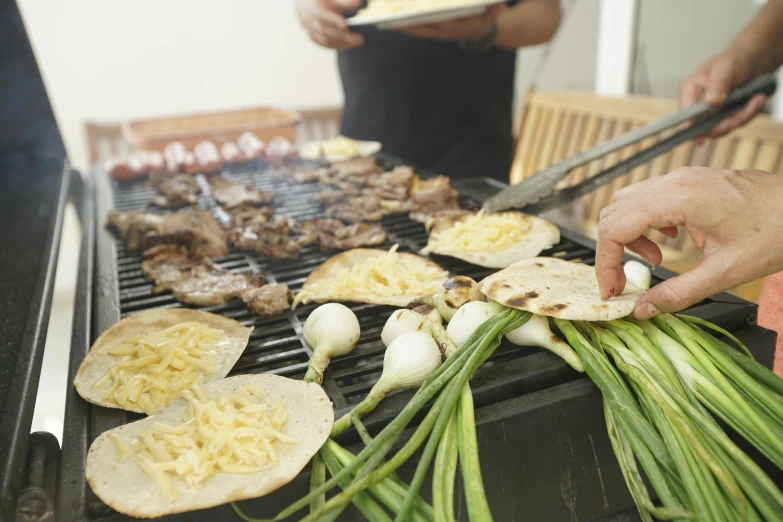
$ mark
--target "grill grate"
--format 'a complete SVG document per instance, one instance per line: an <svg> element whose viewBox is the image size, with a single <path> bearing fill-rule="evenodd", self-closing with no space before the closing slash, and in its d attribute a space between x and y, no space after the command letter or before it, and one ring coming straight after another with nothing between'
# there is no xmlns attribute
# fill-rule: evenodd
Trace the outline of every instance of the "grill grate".
<svg viewBox="0 0 783 522"><path fill-rule="evenodd" d="M572 449L567 458L562 446L551 446L570 421L577 452L581 442L589 451L580 462L599 458L613 460L603 424L592 420L600 418L600 401L591 386L575 372L560 359L542 350L503 344L476 373L471 383L476 409L493 422L484 423L479 435L483 461L501 472L484 476L489 491L536 489L537 495L528 501L548 507L559 505L560 489L543 484L524 482L525 473L513 480L501 470L512 457L511 466L528 466L531 456L518 449L532 443L535 455L544 456L538 467L552 471L552 484L557 484L560 473L570 473L577 461ZM148 308L182 306L168 293L155 295L140 271L140 255L124 252L123 244L102 228L109 207L127 210L144 208L154 193L141 183L113 184L101 170L91 177L89 194L95 199L82 201L86 233L81 253L70 369L71 380L94 339L121 318ZM125 520L96 498L84 479L88 447L100 433L141 417L137 414L94 406L82 400L71 386L68 393L62 455L58 463L57 516L65 520ZM278 317L262 318L251 312L243 302L236 300L226 305L201 308L255 327L248 345L231 374L270 372L293 378L303 378L310 353L301 336L301 325L317 304L306 305ZM379 334L393 307L348 303L359 319L362 330L361 342L351 354L332 360L323 383L339 415L361 400L380 376L384 350ZM268 165L256 163L230 169L223 173L227 178L277 192L276 212L301 219L323 216L323 207L315 203L315 194L322 189L317 185L290 186ZM297 292L310 272L329 257L314 246L307 246L298 261L278 261L254 254L234 251L215 262L232 271L262 271L270 282L284 282ZM765 336L758 328L747 328L755 318L755 306L724 294L693 306L689 312L712 321L739 335ZM401 251L416 252L427 242L424 227L403 215L386 218L382 223L390 239L382 248L398 243ZM562 242L542 254L593 264L595 244L566 230L561 230ZM403 392L384 401L365 421L369 430L375 433L403 408L411 392ZM485 179L471 179L456 184L476 199L463 198L462 205L476 205L500 188ZM478 281L493 271L457 260L439 257L434 260L452 273L469 275ZM610 500L612 506L630 506L620 475L604 468L601 490L607 510L604 481L622 493ZM264 498L264 506L283 508L286 495L294 495L307 479L301 477L280 492L283 497ZM231 515L225 506L199 514L189 513L171 520L209 520ZM205 179L198 178L206 192L199 199L199 208L213 212L219 220L225 216L210 195ZM522 436L533 437L510 453L506 445L506 422ZM771 364L774 342L754 352L762 363ZM403 163L393 158L381 157L381 162L386 169ZM580 499L600 494L590 486L581 489ZM602 507L588 508L585 513L601 513ZM663 279L673 274L661 270L655 274ZM503 519L511 519L513 510L505 510ZM344 442L358 442L350 432ZM551 427L538 432L540 421ZM557 425L546 424L556 417Z"/></svg>
<svg viewBox="0 0 783 522"><path fill-rule="evenodd" d="M317 304L301 305L295 310L278 317L262 318L256 315L242 302L234 301L228 304L200 309L230 317L245 325L255 327L249 343L230 375L245 373L272 373L294 378L303 378L311 352L301 337L301 325ZM394 307L346 303L359 317L362 334L361 340L353 352L332 362L326 375L324 385L338 411L359 402L381 375L384 350L380 337L381 329ZM236 182L248 183L277 194L274 204L277 213L300 220L323 217L325 208L315 201L315 195L324 188L321 184L289 185L272 166L261 165L256 168L243 168L226 171L222 175ZM285 283L295 292L299 291L309 273L335 252L322 253L316 244L302 249L301 258L295 262L276 260L250 252L232 251L228 256L214 260L221 266L235 272L261 271L269 281ZM124 252L122 240L116 240L120 313L121 317L149 308L183 306L168 293L152 294L153 285L145 279L140 270L140 255ZM382 224L388 235L387 243L376 248L388 249L395 244L399 244L399 251L416 252L426 244L427 234L423 224L410 220L405 214L385 217ZM143 209L154 193L141 183L114 185L114 206L120 210ZM543 254L591 263L594 257L591 250L566 239ZM490 274L493 270L446 257L435 257L435 261L451 273L465 275L480 280ZM509 345L502 346L489 360L487 364L526 356L539 351ZM199 181L203 190L198 208L211 211L218 219L225 219L225 215L209 193L208 182L202 177ZM464 197L463 206L475 206L477 202Z"/></svg>

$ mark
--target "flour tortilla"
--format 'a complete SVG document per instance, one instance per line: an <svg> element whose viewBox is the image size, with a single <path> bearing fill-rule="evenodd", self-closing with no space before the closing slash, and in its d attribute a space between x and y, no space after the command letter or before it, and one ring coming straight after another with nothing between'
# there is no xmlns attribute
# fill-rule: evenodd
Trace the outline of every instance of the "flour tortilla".
<svg viewBox="0 0 783 522"><path fill-rule="evenodd" d="M213 382L202 387L208 393L229 396L238 388L254 382L269 395L269 404L285 403L287 418L280 431L297 440L298 444L274 442L273 446L279 457L278 463L270 469L251 474L232 474L219 471L204 482L202 488L190 487L181 478L170 475L180 498L173 503L168 500L152 479L145 474L132 457L122 463L118 463L114 445L107 435L112 432L121 440L130 442L139 430L149 429L157 422L176 426L181 424L187 402L181 398L170 404L160 414L104 432L92 444L88 452L85 477L96 495L109 506L121 513L140 518L149 518L210 507L233 501L259 497L275 491L295 478L326 441L330 433L334 420L332 406L327 396L319 385L263 373L262 375L241 375Z"/></svg>
<svg viewBox="0 0 783 522"><path fill-rule="evenodd" d="M216 365L216 371L205 375L203 383L207 383L224 378L234 365L246 347L252 328L246 328L237 321L211 313L183 308L177 309L155 309L143 311L129 316L114 324L97 339L81 364L74 379L74 384L80 396L91 403L112 408L121 408L117 403L103 399L103 395L110 387L110 382L99 388L93 388L94 384L104 377L121 358L107 353L119 345L126 339L137 336L151 334L184 322L197 322L225 331L224 338L215 344L213 355ZM144 413L139 407L128 411Z"/></svg>
<svg viewBox="0 0 783 522"><path fill-rule="evenodd" d="M545 219L515 211L508 211L520 216L528 225L527 235L525 239L503 250L488 252L465 252L449 249L447 245L438 244L432 241L434 234L440 233L454 226L458 221L462 221L472 214L455 217L448 217L436 220L431 230L428 243L425 252L457 258L476 265L492 268L505 268L519 261L536 257L544 250L560 242L560 233L558 227Z"/></svg>
<svg viewBox="0 0 783 522"><path fill-rule="evenodd" d="M335 278L353 266L364 262L369 259L380 257L388 253L388 251L376 249L357 248L343 252L334 256L315 269L308 277L301 290L306 290L314 284L319 281ZM312 295L301 302L305 304L312 301L318 303L333 301L345 301L405 307L412 301L427 294L426 290L421 292L398 295L367 295L358 293L347 296L330 295L326 294ZM400 262L398 267L402 271L414 267L433 268L440 270L438 277L433 280L433 286L443 284L448 278L448 273L435 263L414 254L398 252Z"/></svg>
<svg viewBox="0 0 783 522"><path fill-rule="evenodd" d="M641 289L627 284L622 295L614 297L606 302L602 300L593 267L579 263L574 263L556 258L542 257L518 262L503 270L484 279L479 285L479 289L489 298L507 306L532 312L536 314L569 320L604 321L621 318L631 314L643 293Z"/></svg>

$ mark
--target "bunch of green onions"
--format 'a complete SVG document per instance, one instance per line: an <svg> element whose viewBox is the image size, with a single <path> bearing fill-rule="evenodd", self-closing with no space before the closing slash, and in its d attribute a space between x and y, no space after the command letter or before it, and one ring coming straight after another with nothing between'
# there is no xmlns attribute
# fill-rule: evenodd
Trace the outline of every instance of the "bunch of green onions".
<svg viewBox="0 0 783 522"><path fill-rule="evenodd" d="M329 441L322 449L321 458L332 477L321 484L316 482L310 493L279 513L272 521L282 520L311 504L311 512L301 520L308 521L333 520L352 501L370 521L387 520L388 516L373 499L381 500L395 515L394 521L403 521L432 518L432 509L421 500L418 493L443 437L464 394L465 385L478 367L494 352L505 334L522 326L530 317L529 313L508 309L488 319L435 370L426 378L400 414L373 438L364 433L365 447L355 455L349 454L334 441ZM423 445L424 449L410 485L401 483L394 473ZM387 458L393 447L415 416L431 399L435 401L412 435L394 454ZM387 503L376 496L379 488L399 493ZM321 504L322 495L339 485L342 491ZM254 522L258 519L250 518L234 503L235 510L243 519ZM339 429L347 424L338 420L334 426ZM353 424L359 426L358 415L353 415ZM402 503L397 502L404 490Z"/></svg>
<svg viewBox="0 0 783 522"><path fill-rule="evenodd" d="M650 321L618 320L594 323L554 320L555 324L578 354L586 372L602 392L608 432L626 482L643 520L675 520L736 521L783 520L783 494L764 471L728 437L715 418L722 420L754 446L779 468L783 465L783 381L768 369L754 361L746 347L724 330L699 318L663 314ZM640 465L659 497L661 505L654 504L641 477ZM722 334L736 344L736 349L712 335L709 330ZM645 280L634 280L627 269L628 281L644 288Z"/></svg>

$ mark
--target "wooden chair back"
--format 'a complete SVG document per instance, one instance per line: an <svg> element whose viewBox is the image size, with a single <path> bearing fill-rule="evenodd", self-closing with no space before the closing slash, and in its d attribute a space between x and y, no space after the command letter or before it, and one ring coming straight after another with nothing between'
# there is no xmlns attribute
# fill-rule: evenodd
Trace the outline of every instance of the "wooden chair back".
<svg viewBox="0 0 783 522"><path fill-rule="evenodd" d="M632 95L620 98L602 97L592 93L564 91L544 91L530 90L517 129L515 153L509 181L515 184L557 161L676 111L678 103L674 100ZM700 147L693 141L682 144L582 198L569 209L578 218L585 220L588 228L597 222L601 209L610 203L614 192L630 184L667 173L681 166L706 166L724 169L754 168L783 174L783 125L762 114L744 127L720 139L708 140ZM675 128L660 135L629 146L594 162L573 170L560 186L570 186L592 176L675 132ZM685 255L693 254L697 250L685 233L675 241L653 231L650 238Z"/></svg>

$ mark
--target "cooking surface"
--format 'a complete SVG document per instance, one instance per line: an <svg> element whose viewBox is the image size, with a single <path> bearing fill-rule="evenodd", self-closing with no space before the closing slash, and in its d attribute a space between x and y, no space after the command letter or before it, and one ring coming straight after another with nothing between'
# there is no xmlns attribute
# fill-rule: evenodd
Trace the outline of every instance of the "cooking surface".
<svg viewBox="0 0 783 522"><path fill-rule="evenodd" d="M600 412L600 395L592 384L552 354L538 349L515 347L504 343L471 380L477 410L478 434L486 487L498 520L507 520L519 506L525 506L533 520L560 520L572 513L587 519L628 508L632 504L611 451ZM123 252L123 243L103 228L107 212L113 207L123 210L144 208L154 193L142 183L114 184L101 172L95 174L95 205L84 206L88 221L94 209L95 248L83 245L78 294L70 372L72 376L94 338L127 314L150 308L182 306L168 293L156 295L140 271L140 255ZM96 498L84 481L85 455L90 443L102 432L138 418L137 414L91 406L69 390L57 499L57 512L69 520L121 519ZM269 372L301 380L305 372L310 352L301 338L301 326L316 304L306 305L279 317L262 318L252 313L240 300L226 305L200 308L230 317L255 328L247 348L230 374ZM362 399L381 374L384 347L379 335L392 307L351 304L363 328L360 343L350 355L334 359L325 375L324 384L338 415ZM323 216L323 207L314 201L321 185L289 185L264 164L252 163L223 172L226 177L278 193L274 205L278 213L301 220ZM771 365L772 345L769 332L749 326L755 316L755 306L730 296L721 295L696 305L690 312L720 324L747 341L761 362ZM234 251L215 262L234 272L262 271L270 282L284 282L297 292L310 272L334 253L322 253L315 244L304 248L299 261L277 261L252 253ZM384 249L398 243L401 251L416 252L427 242L424 226L401 215L382 220L389 237ZM305 472L290 485L261 500L248 502L256 515L270 516L306 491L307 476ZM542 254L593 264L594 243L563 229L561 243ZM369 431L377 432L404 407L412 392L392 394L366 420ZM462 204L479 206L481 200L501 188L484 178L457 183L454 187L476 199L463 198ZM493 271L450 258L433 257L444 269L479 280ZM199 179L205 193L200 196L199 208L213 212L220 219L225 217L208 192L207 182ZM234 517L228 506L175 518L185 520L202 517ZM387 169L401 162L382 156L381 162ZM353 433L340 438L349 445L358 441ZM401 477L408 477L413 470L402 467ZM567 480L568 495L563 496L562 481ZM669 277L668 271L655 271L656 276ZM345 521L361 519L346 512ZM523 497L508 491L528 491ZM429 495L426 483L422 494Z"/></svg>

